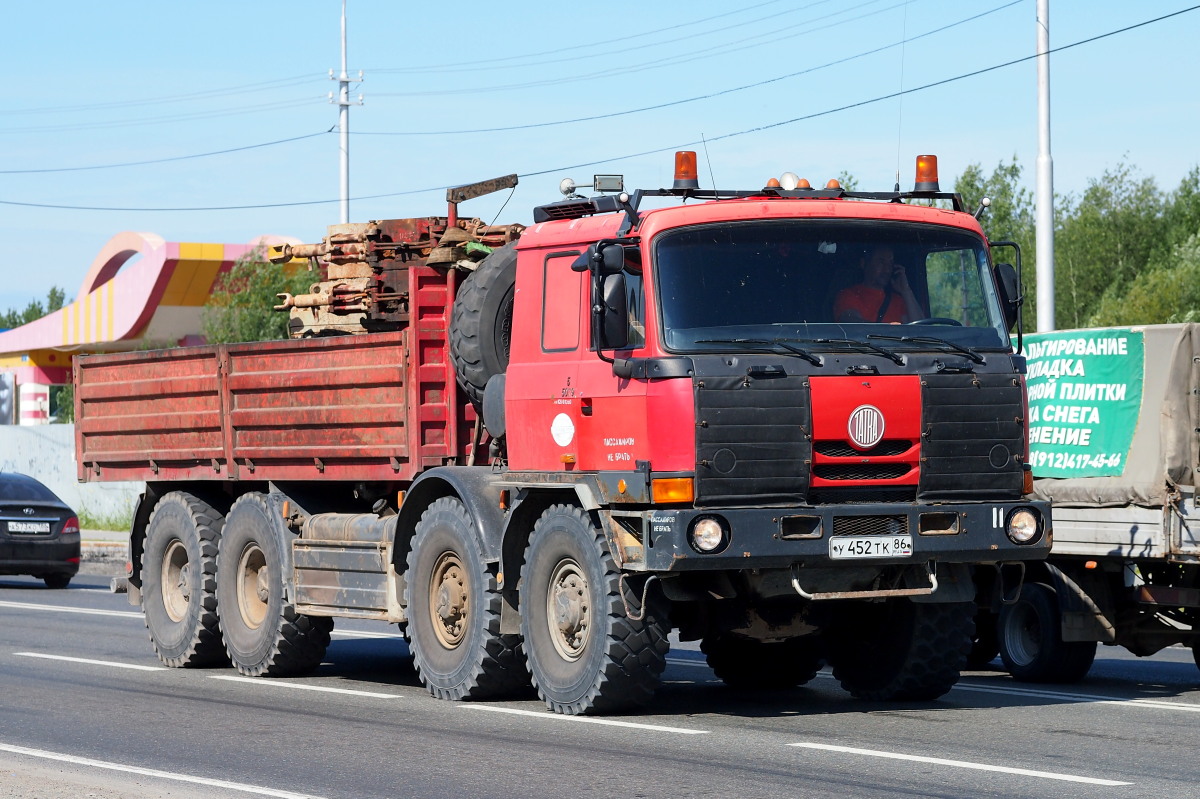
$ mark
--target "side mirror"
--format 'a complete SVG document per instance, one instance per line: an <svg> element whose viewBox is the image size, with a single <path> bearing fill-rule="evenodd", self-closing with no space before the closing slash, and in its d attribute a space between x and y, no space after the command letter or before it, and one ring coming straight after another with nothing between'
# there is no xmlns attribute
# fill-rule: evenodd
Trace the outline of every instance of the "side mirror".
<svg viewBox="0 0 1200 799"><path fill-rule="evenodd" d="M604 276L601 301L600 339L599 346L604 349L621 349L628 346L629 316L625 275L619 272ZM618 250L622 249L618 245L614 245Z"/></svg>
<svg viewBox="0 0 1200 799"><path fill-rule="evenodd" d="M1018 314L1024 298L1021 290L1019 276L1014 266L1008 263L997 263L993 270L1002 303L1007 328L1011 331L1018 320Z"/></svg>

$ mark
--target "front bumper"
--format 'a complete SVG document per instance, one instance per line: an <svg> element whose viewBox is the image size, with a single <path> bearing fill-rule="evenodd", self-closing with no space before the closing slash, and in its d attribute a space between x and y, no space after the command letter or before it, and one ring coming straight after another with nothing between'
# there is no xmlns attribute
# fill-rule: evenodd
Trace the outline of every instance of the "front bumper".
<svg viewBox="0 0 1200 799"><path fill-rule="evenodd" d="M608 513L616 529L641 530L641 553L624 546L626 569L660 572L786 568L795 565L837 567L877 566L934 562L981 564L1045 559L1050 551L1052 535L1048 502L1017 502L914 504L867 504L780 508L662 509L639 511L613 510ZM830 539L840 536L867 536L908 535L912 541L912 554L900 557L830 558ZM699 553L689 542L689 529L700 517L719 517L728 530L728 542L719 552ZM1030 544L1016 544L1007 537L1005 527L1009 514L1017 508L1031 508L1042 520L1040 535Z"/></svg>

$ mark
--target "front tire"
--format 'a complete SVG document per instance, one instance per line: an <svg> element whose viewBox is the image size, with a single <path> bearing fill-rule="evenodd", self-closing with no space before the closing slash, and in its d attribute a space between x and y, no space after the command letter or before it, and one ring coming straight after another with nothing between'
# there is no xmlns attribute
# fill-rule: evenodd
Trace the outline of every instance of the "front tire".
<svg viewBox="0 0 1200 799"><path fill-rule="evenodd" d="M217 592L220 626L229 658L239 673L249 676L287 676L311 671L319 665L329 643L333 622L331 618L300 615L283 597L284 548L288 544L277 530L265 496L259 493L247 493L234 502L226 521L217 555Z"/></svg>
<svg viewBox="0 0 1200 799"><path fill-rule="evenodd" d="M806 684L813 679L824 664L823 651L817 636L809 636L777 642L765 642L723 634L706 637L701 641L701 651L705 654L708 665L725 684L735 689L768 691L785 690Z"/></svg>
<svg viewBox="0 0 1200 799"><path fill-rule="evenodd" d="M846 606L838 616L831 634L829 658L833 666L833 673L844 689L857 698L872 701L928 701L944 695L958 680L971 645L975 605L968 603L915 603L903 597L877 603L862 603Z"/></svg>
<svg viewBox="0 0 1200 799"><path fill-rule="evenodd" d="M1095 657L1097 645L1094 641L1064 642L1061 637L1061 620L1056 593L1050 586L1040 583L1025 583L1016 602L1002 608L999 624L1000 653L1006 668L1015 679L1028 682L1072 683L1082 680L1090 669Z"/></svg>
<svg viewBox="0 0 1200 799"><path fill-rule="evenodd" d="M168 667L198 667L225 663L225 654L217 615L217 551L225 518L209 504L188 493L176 491L164 495L156 505L148 522L141 567L141 585L144 620L157 656Z"/></svg>
<svg viewBox="0 0 1200 799"><path fill-rule="evenodd" d="M552 711L570 715L615 712L643 705L653 698L665 666L669 631L664 604L657 593L648 592L646 608L641 606L641 595L622 581L604 535L581 509L566 505L555 505L546 510L535 524L522 571L520 598L523 632L531 676L538 693ZM625 605L642 618L636 620L628 616Z"/></svg>
<svg viewBox="0 0 1200 799"><path fill-rule="evenodd" d="M407 562L405 598L408 618L408 635L416 669L429 692L437 698L450 700L477 699L513 693L529 684L519 636L499 634L503 598L496 579L487 566L469 514L459 499L444 496L429 505L418 522Z"/></svg>

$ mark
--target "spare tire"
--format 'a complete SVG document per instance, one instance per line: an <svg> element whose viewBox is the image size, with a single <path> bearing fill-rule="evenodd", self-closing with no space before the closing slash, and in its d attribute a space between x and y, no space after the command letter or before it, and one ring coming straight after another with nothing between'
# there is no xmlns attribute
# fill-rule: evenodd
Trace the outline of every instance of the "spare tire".
<svg viewBox="0 0 1200 799"><path fill-rule="evenodd" d="M475 271L468 275L459 288L453 307L450 331L450 355L459 384L477 406L481 406L485 387L492 376L504 373L509 361L517 255L514 242L495 250L481 261Z"/></svg>

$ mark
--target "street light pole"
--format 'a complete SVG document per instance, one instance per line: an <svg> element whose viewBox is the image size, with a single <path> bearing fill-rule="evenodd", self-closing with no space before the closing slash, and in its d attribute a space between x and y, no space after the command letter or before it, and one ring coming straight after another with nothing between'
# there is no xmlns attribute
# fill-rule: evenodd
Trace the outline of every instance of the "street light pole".
<svg viewBox="0 0 1200 799"><path fill-rule="evenodd" d="M1038 150L1036 169L1036 223L1037 329L1039 333L1055 330L1053 166L1050 145L1049 44L1048 0L1037 0L1036 11L1037 21Z"/></svg>

